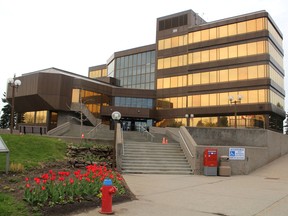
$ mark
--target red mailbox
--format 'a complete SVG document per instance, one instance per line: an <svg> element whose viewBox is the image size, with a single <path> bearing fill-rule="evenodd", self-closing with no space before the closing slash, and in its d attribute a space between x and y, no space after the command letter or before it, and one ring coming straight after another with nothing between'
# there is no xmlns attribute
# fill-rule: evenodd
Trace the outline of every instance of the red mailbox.
<svg viewBox="0 0 288 216"><path fill-rule="evenodd" d="M204 164L202 165L209 167L217 167L218 165L218 158L217 149L211 148L207 149L205 149L204 154Z"/></svg>

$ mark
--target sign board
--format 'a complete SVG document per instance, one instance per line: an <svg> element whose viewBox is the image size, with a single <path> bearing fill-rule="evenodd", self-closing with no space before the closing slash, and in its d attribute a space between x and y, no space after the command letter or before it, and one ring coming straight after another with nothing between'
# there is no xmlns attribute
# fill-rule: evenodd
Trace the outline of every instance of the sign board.
<svg viewBox="0 0 288 216"><path fill-rule="evenodd" d="M245 160L245 148L229 148L229 159L232 160Z"/></svg>
<svg viewBox="0 0 288 216"><path fill-rule="evenodd" d="M6 174L8 174L9 168L9 150L6 145L2 138L0 136L0 153L6 153Z"/></svg>

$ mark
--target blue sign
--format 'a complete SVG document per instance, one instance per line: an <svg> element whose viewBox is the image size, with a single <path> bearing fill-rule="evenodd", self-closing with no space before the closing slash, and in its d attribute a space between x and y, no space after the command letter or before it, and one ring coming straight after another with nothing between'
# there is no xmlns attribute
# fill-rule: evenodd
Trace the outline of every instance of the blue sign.
<svg viewBox="0 0 288 216"><path fill-rule="evenodd" d="M229 159L232 160L245 160L245 148L229 148Z"/></svg>

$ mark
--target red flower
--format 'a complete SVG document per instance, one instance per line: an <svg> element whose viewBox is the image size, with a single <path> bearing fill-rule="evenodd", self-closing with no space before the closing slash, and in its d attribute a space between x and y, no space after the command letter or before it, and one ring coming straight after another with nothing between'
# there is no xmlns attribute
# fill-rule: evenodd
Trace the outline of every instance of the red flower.
<svg viewBox="0 0 288 216"><path fill-rule="evenodd" d="M25 181L28 182L29 180L28 176L27 178L26 176Z"/></svg>
<svg viewBox="0 0 288 216"><path fill-rule="evenodd" d="M72 178L71 177L69 181L71 185L72 184L74 183L74 179Z"/></svg>
<svg viewBox="0 0 288 216"><path fill-rule="evenodd" d="M41 178L45 180L48 180L49 178L49 177L48 173L44 173L46 174L43 174Z"/></svg>
<svg viewBox="0 0 288 216"><path fill-rule="evenodd" d="M59 181L64 181L66 179L63 177L59 177Z"/></svg>
<svg viewBox="0 0 288 216"><path fill-rule="evenodd" d="M86 177L85 181L86 180L88 182L92 181L89 179L91 178Z"/></svg>
<svg viewBox="0 0 288 216"><path fill-rule="evenodd" d="M46 190L45 186L42 186L41 188L42 190Z"/></svg>
<svg viewBox="0 0 288 216"><path fill-rule="evenodd" d="M35 184L40 184L41 181L40 178L34 178L34 181L37 183Z"/></svg>
<svg viewBox="0 0 288 216"><path fill-rule="evenodd" d="M26 188L30 188L30 184L26 184Z"/></svg>

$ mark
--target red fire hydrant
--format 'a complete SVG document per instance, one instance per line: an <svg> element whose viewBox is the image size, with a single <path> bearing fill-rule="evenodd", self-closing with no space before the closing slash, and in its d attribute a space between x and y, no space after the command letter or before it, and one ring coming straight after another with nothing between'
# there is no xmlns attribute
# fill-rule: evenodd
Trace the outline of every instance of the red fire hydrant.
<svg viewBox="0 0 288 216"><path fill-rule="evenodd" d="M116 193L117 189L115 186L112 186L112 180L108 178L103 181L103 185L100 190L102 193L102 206L100 211L98 211L102 214L113 214L112 207L112 195Z"/></svg>

